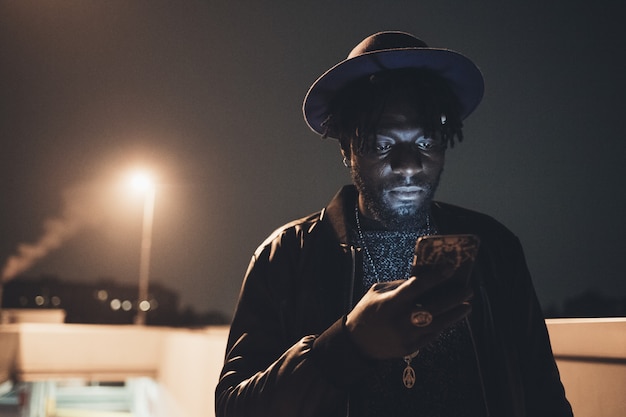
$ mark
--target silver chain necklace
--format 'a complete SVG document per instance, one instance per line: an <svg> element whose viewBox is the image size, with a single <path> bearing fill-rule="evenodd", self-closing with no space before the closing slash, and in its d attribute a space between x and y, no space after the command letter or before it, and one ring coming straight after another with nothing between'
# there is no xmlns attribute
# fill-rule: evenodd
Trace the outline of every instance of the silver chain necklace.
<svg viewBox="0 0 626 417"><path fill-rule="evenodd" d="M367 245L361 225L358 206L358 201L355 205L355 218L358 236L370 266L371 270L375 277L376 282L380 282L376 267ZM415 371L411 365L412 360L419 354L419 349L416 351L403 357L403 361L405 362L406 366L403 371L402 380L404 385L408 390L414 386L416 379ZM425 235L436 233L431 227L430 214L427 213ZM412 260L412 256L408 261L410 269Z"/></svg>
<svg viewBox="0 0 626 417"><path fill-rule="evenodd" d="M361 225L358 204L358 202L355 206L355 218L357 229L358 237L368 261L372 272L377 283L381 281L380 280L378 272L364 237L364 234ZM427 214L426 218L426 222L425 235L435 234L435 231L431 228L430 214ZM410 270L412 260L412 256L408 260L408 266Z"/></svg>

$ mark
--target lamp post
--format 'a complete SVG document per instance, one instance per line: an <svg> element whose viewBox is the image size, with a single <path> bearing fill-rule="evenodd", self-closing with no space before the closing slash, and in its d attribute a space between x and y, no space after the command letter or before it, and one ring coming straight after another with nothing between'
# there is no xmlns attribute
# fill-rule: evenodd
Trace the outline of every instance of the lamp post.
<svg viewBox="0 0 626 417"><path fill-rule="evenodd" d="M144 201L143 220L141 244L140 261L138 288L137 313L135 317L135 324L140 325L145 325L147 312L150 310L150 303L148 299L148 292L150 256L152 241L152 229L154 213L155 195L156 188L153 180L147 173L136 173L132 179L133 185L144 193Z"/></svg>

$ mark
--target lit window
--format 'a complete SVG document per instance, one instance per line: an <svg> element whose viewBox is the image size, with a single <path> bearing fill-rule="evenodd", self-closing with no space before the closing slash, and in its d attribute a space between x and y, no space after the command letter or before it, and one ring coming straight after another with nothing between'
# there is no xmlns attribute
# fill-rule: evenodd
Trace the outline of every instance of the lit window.
<svg viewBox="0 0 626 417"><path fill-rule="evenodd" d="M97 299L101 301L106 301L108 298L108 292L105 290L98 290L96 294Z"/></svg>
<svg viewBox="0 0 626 417"><path fill-rule="evenodd" d="M121 305L122 309L125 311L130 311L132 308L132 303L128 300L124 300Z"/></svg>
<svg viewBox="0 0 626 417"><path fill-rule="evenodd" d="M119 310L121 307L121 303L119 299L113 299L112 301L111 299L110 305L111 309L115 311Z"/></svg>
<svg viewBox="0 0 626 417"><path fill-rule="evenodd" d="M36 305L41 306L43 306L45 302L45 298L43 296L39 295L35 297L35 301Z"/></svg>

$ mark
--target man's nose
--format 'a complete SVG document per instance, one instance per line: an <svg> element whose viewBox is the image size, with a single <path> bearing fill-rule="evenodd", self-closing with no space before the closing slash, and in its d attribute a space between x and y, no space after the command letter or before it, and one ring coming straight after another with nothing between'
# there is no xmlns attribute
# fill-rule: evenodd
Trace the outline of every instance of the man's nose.
<svg viewBox="0 0 626 417"><path fill-rule="evenodd" d="M394 150L391 156L391 167L393 172L407 177L411 177L423 169L422 162L422 156L418 149L412 146L401 146Z"/></svg>

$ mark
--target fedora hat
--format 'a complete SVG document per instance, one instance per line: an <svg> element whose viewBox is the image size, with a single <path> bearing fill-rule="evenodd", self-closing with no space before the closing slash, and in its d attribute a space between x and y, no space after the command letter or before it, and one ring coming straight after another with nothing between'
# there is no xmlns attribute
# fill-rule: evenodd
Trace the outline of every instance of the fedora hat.
<svg viewBox="0 0 626 417"><path fill-rule="evenodd" d="M409 33L396 31L387 31L374 34L364 39L349 53L348 57L328 70L315 81L306 94L303 105L303 112L306 123L312 130L321 135L325 134L324 121L328 119L330 103L339 91L353 80L387 70L409 68L428 69L438 74L446 80L459 101L461 119L465 119L475 110L482 98L484 90L484 82L480 70L470 59L459 53L448 49L430 48L426 43Z"/></svg>

